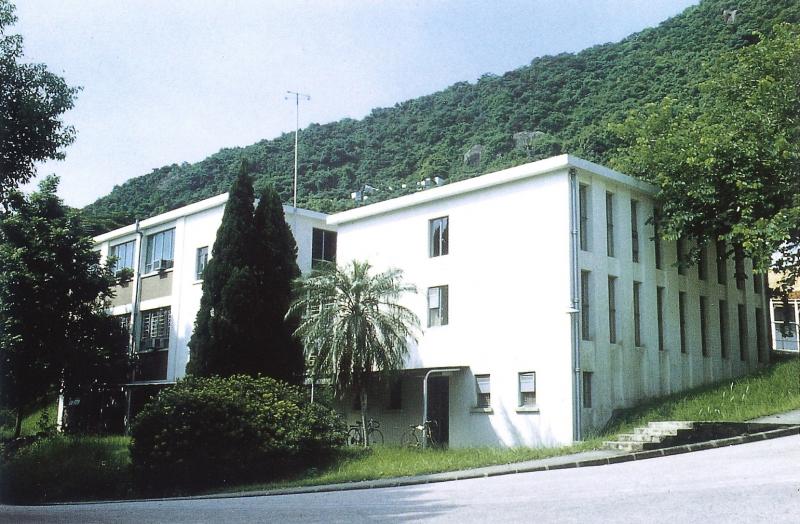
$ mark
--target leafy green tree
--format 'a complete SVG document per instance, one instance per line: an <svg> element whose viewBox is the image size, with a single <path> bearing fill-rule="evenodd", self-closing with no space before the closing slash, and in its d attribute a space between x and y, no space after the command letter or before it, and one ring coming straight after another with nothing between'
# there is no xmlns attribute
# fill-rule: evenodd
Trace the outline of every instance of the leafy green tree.
<svg viewBox="0 0 800 524"><path fill-rule="evenodd" d="M724 55L710 67L709 80L699 85L700 96L694 99L667 98L633 114L614 129L627 145L617 150L613 165L621 170L655 183L661 208L660 229L666 238L674 239L681 235L695 239L702 244L722 238L751 258L759 270L766 271L769 267L784 274L783 286L786 291L800 275L800 91L800 25L779 25L771 37L763 37L758 43Z"/></svg>
<svg viewBox="0 0 800 524"><path fill-rule="evenodd" d="M63 148L74 141L75 129L62 123L61 116L72 107L77 88L67 86L64 79L48 71L45 65L23 62L23 40L21 36L8 34L7 30L16 20L13 4L8 0L0 0L0 202L4 202L9 196L9 192L19 184L29 181L35 174L35 163L43 160L64 158Z"/></svg>
<svg viewBox="0 0 800 524"><path fill-rule="evenodd" d="M127 342L115 325L115 320L104 313L103 308L111 294L115 278L109 266L100 265L100 254L93 249L93 241L85 233L79 216L66 208L56 194L58 178L51 175L40 184L39 191L27 196L16 190L10 191L6 212L0 215L0 402L16 412L15 436L19 435L25 409L33 403L57 393L63 383L65 393L75 396L104 382L120 382L124 375Z"/></svg>
<svg viewBox="0 0 800 524"><path fill-rule="evenodd" d="M296 264L296 245L283 215L283 209L277 194L270 189L265 190L255 211L253 184L244 163L230 190L230 194L209 262L204 273L203 294L190 344L191 356L187 371L196 376L247 374L252 375L262 374L289 381L299 381L302 374L302 352L291 336L291 321L284 320L291 298L291 280L300 274Z"/></svg>
<svg viewBox="0 0 800 524"><path fill-rule="evenodd" d="M353 261L345 267L330 266L298 282L296 297L289 313L300 315L301 321L295 333L303 341L306 360L311 363L310 373L314 377L329 377L338 396L348 392L360 397L362 426L366 432L367 384L370 373L377 371L389 371L401 368L408 353L409 340L415 340L415 333L419 328L419 320L413 312L398 302L404 293L416 293L416 287L403 282L401 269L392 269L376 274L370 274L371 265L367 262ZM367 444L366 433L363 440Z"/></svg>

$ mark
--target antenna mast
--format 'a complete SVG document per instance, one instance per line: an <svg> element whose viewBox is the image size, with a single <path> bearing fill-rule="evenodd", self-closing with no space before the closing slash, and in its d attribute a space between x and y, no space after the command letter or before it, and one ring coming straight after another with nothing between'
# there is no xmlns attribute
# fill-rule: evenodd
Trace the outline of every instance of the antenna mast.
<svg viewBox="0 0 800 524"><path fill-rule="evenodd" d="M287 91L287 95L284 99L289 99L291 94L294 96L296 104L296 124L295 139L294 162L294 176L293 199L293 207L297 209L297 197L298 175L298 145L299 123L299 102L301 98L310 101L310 95L292 91Z"/></svg>

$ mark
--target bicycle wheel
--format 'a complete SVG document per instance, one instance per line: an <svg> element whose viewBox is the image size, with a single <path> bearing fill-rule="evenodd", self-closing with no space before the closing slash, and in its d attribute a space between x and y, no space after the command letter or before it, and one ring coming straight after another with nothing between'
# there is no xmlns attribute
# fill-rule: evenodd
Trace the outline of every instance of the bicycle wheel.
<svg viewBox="0 0 800 524"><path fill-rule="evenodd" d="M368 434L368 445L372 446L373 445L379 445L379 446L384 444L384 437L381 431L377 429L371 429Z"/></svg>
<svg viewBox="0 0 800 524"><path fill-rule="evenodd" d="M419 441L415 431L410 430L403 433L401 437L401 447L408 448L414 448L419 446Z"/></svg>
<svg viewBox="0 0 800 524"><path fill-rule="evenodd" d="M439 433L438 423L434 420L429 422L427 433L428 442L430 446L436 446L438 441Z"/></svg>
<svg viewBox="0 0 800 524"><path fill-rule="evenodd" d="M359 446L362 441L362 434L361 429L357 427L354 427L349 429L347 436L347 445L352 447L353 446Z"/></svg>

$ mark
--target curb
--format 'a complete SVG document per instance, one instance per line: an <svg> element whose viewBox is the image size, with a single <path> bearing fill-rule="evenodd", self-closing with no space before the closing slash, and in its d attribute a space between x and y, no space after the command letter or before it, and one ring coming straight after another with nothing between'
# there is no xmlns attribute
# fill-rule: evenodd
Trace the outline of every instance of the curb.
<svg viewBox="0 0 800 524"><path fill-rule="evenodd" d="M504 475L608 465L675 455L795 435L800 435L800 425L733 437L671 447L623 454L619 455L546 465L515 467L508 465L491 466L480 469L438 473L411 477L403 477L346 483L255 491L225 493L165 498L136 499L71 503L56 503L47 505L104 504L118 503L218 499L321 493L410 486L469 479L485 478Z"/></svg>

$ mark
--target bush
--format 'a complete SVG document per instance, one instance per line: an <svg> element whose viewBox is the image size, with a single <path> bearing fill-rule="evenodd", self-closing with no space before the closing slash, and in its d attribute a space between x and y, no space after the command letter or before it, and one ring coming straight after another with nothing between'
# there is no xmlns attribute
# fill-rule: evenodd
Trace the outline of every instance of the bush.
<svg viewBox="0 0 800 524"><path fill-rule="evenodd" d="M345 426L334 411L317 403L309 404L300 388L266 377L235 376L228 378L188 378L162 391L156 399L148 403L132 424L131 457L135 479L143 491L178 492L227 484L274 479L295 468L308 466L326 459L332 450L343 443Z"/></svg>

